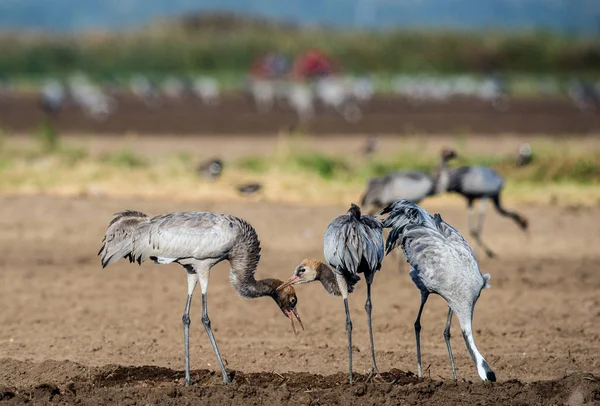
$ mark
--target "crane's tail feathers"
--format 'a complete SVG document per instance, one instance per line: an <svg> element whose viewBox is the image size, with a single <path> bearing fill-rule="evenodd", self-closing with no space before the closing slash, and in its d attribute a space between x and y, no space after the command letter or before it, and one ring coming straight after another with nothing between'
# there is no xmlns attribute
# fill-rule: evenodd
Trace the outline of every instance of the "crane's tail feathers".
<svg viewBox="0 0 600 406"><path fill-rule="evenodd" d="M115 213L108 227L98 254L101 258L102 268L108 266L122 258L127 258L130 262L134 262L135 258L133 252L133 240L134 234L140 224L149 221L149 217L145 214L137 211L129 210Z"/></svg>
<svg viewBox="0 0 600 406"><path fill-rule="evenodd" d="M386 242L386 255L399 245L404 245L403 235L408 227L420 225L432 227L432 217L424 210L413 202L404 199L395 202L382 210L379 214L389 214L389 216L383 220L382 224L384 228L392 228Z"/></svg>
<svg viewBox="0 0 600 406"><path fill-rule="evenodd" d="M392 204L390 205L389 205L380 211L377 215L383 215L391 212L393 204Z"/></svg>
<svg viewBox="0 0 600 406"><path fill-rule="evenodd" d="M489 281L491 278L491 274L488 273L483 275L484 281L484 288L488 288L487 289L491 288Z"/></svg>

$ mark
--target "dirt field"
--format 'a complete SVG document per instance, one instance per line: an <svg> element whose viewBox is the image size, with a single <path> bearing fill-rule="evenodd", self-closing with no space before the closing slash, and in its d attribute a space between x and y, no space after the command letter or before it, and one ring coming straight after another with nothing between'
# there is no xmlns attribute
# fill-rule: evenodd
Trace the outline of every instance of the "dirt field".
<svg viewBox="0 0 600 406"><path fill-rule="evenodd" d="M498 111L486 102L468 99L461 99L448 102L431 102L418 107L399 97L379 96L361 108L363 119L356 123L348 123L338 113L318 107L317 117L309 126L310 132L317 134L411 134L419 133L444 134L499 134L508 133L561 135L598 133L600 129L600 114L596 112L582 113L568 98L511 99L507 111ZM134 132L142 134L271 134L277 131L297 124L297 115L283 102L267 114L258 114L252 101L240 95L226 95L219 106L204 106L199 99L190 96L180 100L165 100L161 107L149 108L136 99L123 95L116 97L118 108L105 120L99 121L89 118L73 103L68 103L55 120L56 128L62 133L91 133L120 134L126 132ZM0 99L0 128L8 132L36 131L42 116L38 98L33 96L12 96Z"/></svg>
<svg viewBox="0 0 600 406"><path fill-rule="evenodd" d="M185 272L177 265L132 265L124 261L102 270L96 255L107 223L115 211L132 208L151 214L183 210L203 210L234 213L253 223L261 237L263 250L257 277L287 278L300 260L308 256L322 258L322 233L332 218L346 211L342 206L315 207L253 202L219 203L98 199L94 198L64 199L45 196L19 197L1 196L0 258L0 403L19 404L28 401L39 404L60 402L86 404L303 404L527 404L600 404L600 258L599 207L577 209L543 206L519 206L531 223L530 235L523 235L514 224L491 213L487 218L484 236L500 258L481 261L482 271L492 273L492 289L482 292L474 317L475 341L500 380L494 384L480 383L455 321L452 331L459 383L453 383L442 333L446 315L445 302L433 296L425 309L422 321L423 362L428 378L417 380L413 326L420 298L406 271L397 270L395 257L388 257L374 283L374 328L378 362L387 383L363 384L364 376L370 365L367 328L364 311L365 287L362 281L350 300L354 329L356 385L348 386L343 307L341 300L327 295L319 284L298 287L299 311L307 329L295 337L288 323L270 299L244 300L229 287L227 262L214 268L209 289L209 312L217 340L235 381L229 386L222 385L214 356L200 320L199 294L192 305L191 346L193 387L183 388L183 352L181 320L186 294ZM463 231L466 227L466 211L459 205L444 207L432 199L424 207L441 212L446 220Z"/></svg>

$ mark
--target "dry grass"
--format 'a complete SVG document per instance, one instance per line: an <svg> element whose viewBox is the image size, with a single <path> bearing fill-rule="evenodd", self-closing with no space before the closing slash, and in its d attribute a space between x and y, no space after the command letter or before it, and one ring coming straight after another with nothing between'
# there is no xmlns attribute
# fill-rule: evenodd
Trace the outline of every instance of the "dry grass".
<svg viewBox="0 0 600 406"><path fill-rule="evenodd" d="M99 151L93 147L95 140L88 138L88 144L70 142L50 148L37 142L8 138L4 140L0 156L0 192L7 194L51 194L67 196L97 195L187 200L231 201L241 199L236 187L246 182L258 182L264 185L263 191L255 198L271 201L310 204L346 204L351 201L358 202L368 178L397 169L412 168L431 170L436 164L436 148L427 147L422 139L403 141L395 154L388 147L381 155L368 159L350 153L347 144L325 152L315 147L314 140L303 137L280 137L267 152L259 155L249 142L248 154L240 154L225 161L225 172L217 182L207 182L194 171L200 160L188 146L152 154L139 153L145 149L143 138L112 142L113 146ZM541 137L534 142L535 159L529 167L521 168L514 167L514 153L493 154L488 151L472 152L470 146L481 141L460 138L451 142L463 159L456 164L485 164L494 167L507 179L504 195L506 200L531 204L592 205L600 203L600 143L587 140L587 148L579 148L580 143L569 141L550 141ZM435 199L441 204L464 204L458 197L442 196ZM488 139L489 149L493 150L494 139ZM498 144L507 142L499 138Z"/></svg>

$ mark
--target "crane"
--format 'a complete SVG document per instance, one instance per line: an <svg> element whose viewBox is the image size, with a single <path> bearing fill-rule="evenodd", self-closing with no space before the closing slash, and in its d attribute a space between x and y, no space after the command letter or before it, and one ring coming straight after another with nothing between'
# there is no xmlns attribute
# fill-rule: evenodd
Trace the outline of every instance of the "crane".
<svg viewBox="0 0 600 406"><path fill-rule="evenodd" d="M187 270L188 292L183 321L185 356L185 384L190 386L189 330L190 320L189 315L193 293L197 284L200 284L202 295L202 321L218 360L225 384L231 382L225 368L213 334L207 308L207 294L210 271L213 266L224 260L228 260L230 264L229 280L232 286L243 298L271 297L286 317L290 319L295 333L293 315L303 328L301 320L296 310L297 300L294 290L291 286L281 289L277 289L284 282L271 278L256 280L255 273L260 257L260 243L256 231L248 222L232 215L207 212L177 212L160 215L152 218L138 211L126 210L115 214L109 224L99 252L103 268L112 264L122 258L140 264L149 259L158 264L178 263Z"/></svg>
<svg viewBox="0 0 600 406"><path fill-rule="evenodd" d="M389 214L382 223L384 228L391 228L386 244L386 253L389 254L394 248L401 246L404 254L411 267L410 276L421 293L421 303L414 326L416 341L418 376L422 376L420 343L421 315L429 295L433 293L442 296L448 303L448 313L444 336L451 363L454 381L456 378L456 370L450 342L450 326L454 312L458 318L467 348L476 366L480 378L485 381L496 381L496 376L476 347L472 332L472 320L474 307L483 288L489 286L490 274L482 275L472 250L458 231L444 221L438 213L434 217L417 205L407 200L399 200L386 208L379 214Z"/></svg>
<svg viewBox="0 0 600 406"><path fill-rule="evenodd" d="M223 161L219 158L214 158L200 164L197 169L197 172L203 176L207 180L213 181L218 179L221 175L223 170Z"/></svg>
<svg viewBox="0 0 600 406"><path fill-rule="evenodd" d="M418 203L422 200L439 192L437 187L438 175L433 176L422 171L416 170L393 171L387 175L370 179L367 185L367 189L361 200L362 207L371 207L370 214L373 214L385 207L400 199L406 199ZM455 152L449 149L445 149L441 152L439 170L441 171L446 166L448 161L455 157Z"/></svg>
<svg viewBox="0 0 600 406"><path fill-rule="evenodd" d="M470 234L473 236L479 247L483 248L488 257L495 257L494 253L488 246L483 243L481 236L485 212L488 199L491 199L498 213L503 216L511 218L524 232L528 227L528 220L516 211L504 208L500 197L504 184L503 178L491 168L483 166L465 166L452 170L448 168L447 161L443 161L439 174L437 188L438 192L446 191L460 194L466 198L469 211L468 218ZM473 204L477 200L481 200L477 222L475 223L473 217L474 215ZM445 149L445 151L455 157L454 151Z"/></svg>
<svg viewBox="0 0 600 406"><path fill-rule="evenodd" d="M348 295L354 290L354 286L360 279L359 273L364 273L367 289L367 298L365 306L367 316L371 349L372 365L367 381L375 374L379 377L379 372L376 365L371 316L372 307L371 296L371 286L375 274L381 267L381 263L384 257L382 225L376 218L369 216L361 216L360 208L356 204L352 204L347 214L337 217L328 227L324 236L324 255L329 266L317 260L311 259L306 259L296 268L292 277L277 289L284 289L292 285L312 282L316 280L320 281L329 294L343 297L346 315L346 327L348 338L349 372L350 384L353 380L352 369L352 324L348 304Z"/></svg>

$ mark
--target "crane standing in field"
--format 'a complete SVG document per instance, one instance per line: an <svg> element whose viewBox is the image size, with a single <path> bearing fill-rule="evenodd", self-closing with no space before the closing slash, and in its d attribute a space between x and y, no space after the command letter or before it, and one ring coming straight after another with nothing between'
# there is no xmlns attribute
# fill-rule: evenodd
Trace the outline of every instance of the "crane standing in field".
<svg viewBox="0 0 600 406"><path fill-rule="evenodd" d="M367 189L362 197L361 204L364 208L371 206L370 214L373 214L396 201L402 199L406 199L418 203L427 197L440 192L437 187L439 175L447 165L448 161L455 157L455 152L446 148L441 154L440 161L439 172L437 176L433 176L422 171L416 170L412 170L396 171L382 177L373 178L368 181Z"/></svg>
<svg viewBox="0 0 600 406"><path fill-rule="evenodd" d="M482 380L496 381L495 375L475 345L472 333L472 320L474 307L483 288L489 286L490 274L482 275L471 248L457 230L442 220L439 214L432 216L420 207L407 200L401 200L385 208L380 214L390 214L383 222L383 227L392 229L386 241L387 254L399 245L411 267L410 276L421 292L421 303L414 326L415 330L418 370L418 376L422 376L420 344L420 319L424 306L430 293L440 294L448 303L449 309L444 335L451 363L454 381L456 378L456 371L450 341L450 327L453 314L457 315L467 348L476 366L479 375Z"/></svg>
<svg viewBox="0 0 600 406"><path fill-rule="evenodd" d="M218 179L221 175L223 171L223 161L218 158L214 158L202 163L198 166L197 171L200 174L207 180L214 181Z"/></svg>
<svg viewBox="0 0 600 406"><path fill-rule="evenodd" d="M380 375L376 365L371 316L372 307L371 298L371 286L375 274L380 268L384 255L382 225L376 218L369 216L361 216L360 208L353 203L346 215L338 216L328 227L324 236L324 256L330 266L313 259L306 259L296 268L292 277L277 289L284 289L290 285L312 282L316 280L320 281L329 294L343 297L346 315L346 328L348 336L349 376L352 384L352 326L348 304L348 294L352 292L356 283L360 280L359 273L364 273L367 286L367 298L365 306L368 322L372 361L372 366L368 380L375 374Z"/></svg>
<svg viewBox="0 0 600 406"><path fill-rule="evenodd" d="M483 166L465 166L452 170L448 169L447 160L442 162L436 188L437 186L438 193L443 191L454 192L462 195L466 198L469 211L468 218L470 234L473 236L479 247L483 248L488 257L495 257L494 253L488 246L483 243L481 236L485 212L488 199L491 199L500 215L510 218L517 223L523 231L527 230L528 222L526 218L515 211L504 208L501 203L500 197L504 184L503 178L491 168ZM475 200L481 200L478 218L476 224L474 221L474 211L473 204ZM444 149L443 154L449 154L453 157L457 156L452 150Z"/></svg>
<svg viewBox="0 0 600 406"><path fill-rule="evenodd" d="M183 319L185 354L185 384L190 386L189 331L190 320L189 314L193 292L198 282L202 292L202 321L220 366L224 382L231 382L226 371L213 334L207 308L207 293L210 271L213 266L226 259L230 262L230 271L229 278L232 286L243 298L271 297L277 304L285 316L289 318L295 331L293 316L302 324L296 309L297 299L293 288L276 289L284 283L276 279L255 280L255 273L260 257L260 243L255 230L249 223L232 215L203 212L183 212L166 214L150 218L144 213L128 210L115 214L107 229L99 254L104 268L124 257L139 264L148 259L158 264L179 263L187 270L188 294Z"/></svg>

